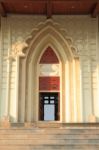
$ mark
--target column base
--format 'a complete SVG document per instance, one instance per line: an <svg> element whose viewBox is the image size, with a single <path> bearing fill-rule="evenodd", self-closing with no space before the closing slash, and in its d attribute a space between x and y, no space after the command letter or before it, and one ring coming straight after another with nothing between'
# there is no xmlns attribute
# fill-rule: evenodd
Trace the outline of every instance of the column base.
<svg viewBox="0 0 99 150"><path fill-rule="evenodd" d="M88 121L90 122L94 122L92 123L96 122L96 116L92 114L90 114L89 117Z"/></svg>
<svg viewBox="0 0 99 150"><path fill-rule="evenodd" d="M1 123L1 127L8 128L11 126L9 119L9 116L4 116L2 119L0 125Z"/></svg>

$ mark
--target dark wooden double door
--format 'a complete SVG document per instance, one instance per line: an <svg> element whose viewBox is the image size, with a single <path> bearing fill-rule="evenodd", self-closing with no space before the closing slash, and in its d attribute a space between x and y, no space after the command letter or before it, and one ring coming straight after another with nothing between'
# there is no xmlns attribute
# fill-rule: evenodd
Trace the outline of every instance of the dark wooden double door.
<svg viewBox="0 0 99 150"><path fill-rule="evenodd" d="M59 93L57 92L53 93L55 92L48 92L50 93L46 92L43 92L39 94L39 120L44 121L56 121L60 120L60 106L59 97Z"/></svg>

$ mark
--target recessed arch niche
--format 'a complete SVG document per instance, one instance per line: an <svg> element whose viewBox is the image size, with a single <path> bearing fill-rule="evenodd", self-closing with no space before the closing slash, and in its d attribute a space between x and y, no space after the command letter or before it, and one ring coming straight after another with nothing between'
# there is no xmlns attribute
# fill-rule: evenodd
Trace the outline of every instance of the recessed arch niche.
<svg viewBox="0 0 99 150"><path fill-rule="evenodd" d="M18 84L19 88L18 93L18 118L19 122L32 122L39 121L39 113L38 115L39 109L38 102L39 98L38 93L39 93L38 78L38 64L40 57L43 53L44 51L47 47L51 47L54 51L58 58L61 66L61 73L60 78L61 82L60 89L60 122L77 122L82 120L81 104L80 93L80 85L79 58L77 54L75 49L72 44L72 41L64 32L59 26L59 25L55 23L51 20L48 20L44 23L39 24L37 28L33 30L31 36L27 38L26 43L28 43L28 48L23 49L25 56L24 58L20 57L19 62L19 77Z"/></svg>
<svg viewBox="0 0 99 150"><path fill-rule="evenodd" d="M60 119L60 90L61 84L60 79L62 70L61 69L61 63L58 58L57 55L51 47L47 47L47 49L45 49L38 62L38 75L39 93L39 120L44 121L59 121Z"/></svg>

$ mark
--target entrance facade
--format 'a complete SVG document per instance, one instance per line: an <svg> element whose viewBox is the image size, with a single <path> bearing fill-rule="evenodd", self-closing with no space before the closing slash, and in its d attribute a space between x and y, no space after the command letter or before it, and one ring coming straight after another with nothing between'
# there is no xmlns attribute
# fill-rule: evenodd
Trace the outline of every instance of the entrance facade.
<svg viewBox="0 0 99 150"><path fill-rule="evenodd" d="M1 23L2 28L1 41L1 65L0 73L1 71L0 102L0 120L4 116L8 116L12 122L39 122L39 97L40 93L60 93L60 122L64 123L79 122L87 122L96 116L96 120L98 121L99 115L98 103L99 103L97 95L98 81L98 64L97 60L95 56L97 49L97 41L95 36L97 29L97 22L89 17L77 17L63 16L65 17L57 16L53 16L53 19L42 20L44 19L39 20L38 17L29 17L29 21L26 16L20 18L20 16L12 16L12 15L7 18L2 18ZM51 50L47 51L45 50L50 49L56 54L50 54ZM23 27L23 24L26 24L24 31L22 31ZM84 26L82 26L82 22L85 22ZM51 57L56 55L56 57Z"/></svg>
<svg viewBox="0 0 99 150"><path fill-rule="evenodd" d="M59 93L49 92L49 93L47 92L43 93L45 92L41 93L40 92L39 105L39 120L44 121L58 121L60 118L60 114L59 109L60 111L59 97Z"/></svg>

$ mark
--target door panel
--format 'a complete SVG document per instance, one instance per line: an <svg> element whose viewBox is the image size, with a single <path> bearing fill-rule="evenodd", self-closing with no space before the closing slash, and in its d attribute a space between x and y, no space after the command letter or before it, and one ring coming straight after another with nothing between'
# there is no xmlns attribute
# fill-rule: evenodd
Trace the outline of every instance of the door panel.
<svg viewBox="0 0 99 150"><path fill-rule="evenodd" d="M55 106L54 105L46 104L48 105L44 105L44 120L48 121L52 120L53 122L55 119L55 114L54 116L55 112L54 114L55 110ZM50 114L50 115L49 116L49 114Z"/></svg>

